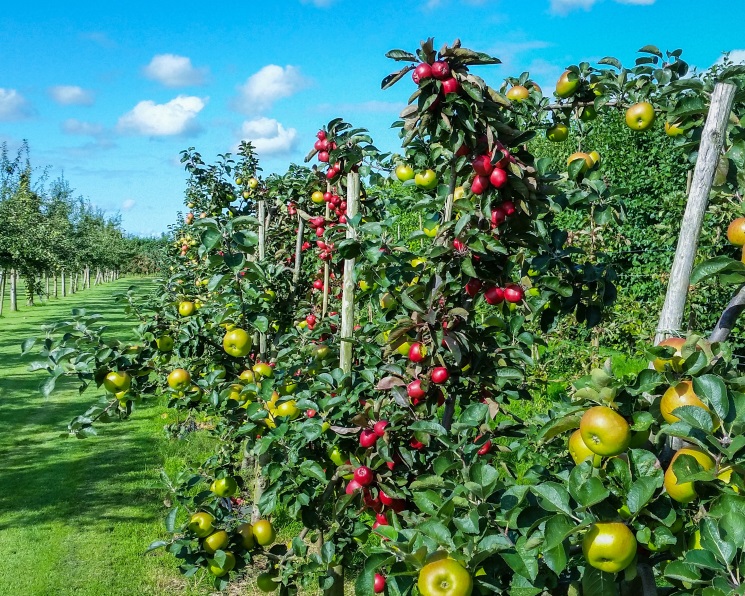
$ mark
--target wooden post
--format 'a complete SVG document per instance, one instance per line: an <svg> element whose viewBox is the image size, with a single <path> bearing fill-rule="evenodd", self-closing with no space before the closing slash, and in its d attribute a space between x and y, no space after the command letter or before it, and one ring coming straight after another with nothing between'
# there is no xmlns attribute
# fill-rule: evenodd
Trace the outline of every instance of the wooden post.
<svg viewBox="0 0 745 596"><path fill-rule="evenodd" d="M328 310L328 306L330 286L330 263L327 259L324 263L324 283L322 301L322 314L321 318L325 318ZM328 222L330 218L330 205L327 201L325 211L325 222ZM327 192L331 192L332 187L330 183L327 183Z"/></svg>
<svg viewBox="0 0 745 596"><path fill-rule="evenodd" d="M697 161L695 167L689 195L679 235L679 239L672 267L664 305L658 322L655 339L656 345L671 333L680 329L699 237L716 169L718 163L735 94L736 87L728 83L717 83L713 92L709 112L704 127Z"/></svg>
<svg viewBox="0 0 745 596"><path fill-rule="evenodd" d="M17 305L17 274L15 270L10 270L10 311L15 312L18 310Z"/></svg>
<svg viewBox="0 0 745 596"><path fill-rule="evenodd" d="M445 203L443 223L451 222L454 202L454 192L456 185L456 180L455 161L452 162L450 169L450 176L448 193L447 198Z"/></svg>
<svg viewBox="0 0 745 596"><path fill-rule="evenodd" d="M341 313L341 334L340 357L340 368L346 373L352 372L353 348L352 342L354 322L354 294L355 290L354 275L355 259L346 259L344 262L343 287ZM360 188L359 173L350 172L347 178L347 218L351 220L357 213ZM353 239L357 236L352 226L347 225L346 234L346 239Z"/></svg>
<svg viewBox="0 0 745 596"><path fill-rule="evenodd" d="M258 240L259 260L262 261L265 259L266 243L266 208L264 200L258 200L258 212L259 226L258 233L259 237ZM260 332L259 337L259 344L260 358L263 360L266 356L267 349L266 342L266 332Z"/></svg>
<svg viewBox="0 0 745 596"><path fill-rule="evenodd" d="M300 279L301 269L303 260L302 255L302 248L305 225L305 220L298 214L297 218L298 224L298 228L296 240L295 265L293 275L293 289L296 294L297 291L297 285Z"/></svg>

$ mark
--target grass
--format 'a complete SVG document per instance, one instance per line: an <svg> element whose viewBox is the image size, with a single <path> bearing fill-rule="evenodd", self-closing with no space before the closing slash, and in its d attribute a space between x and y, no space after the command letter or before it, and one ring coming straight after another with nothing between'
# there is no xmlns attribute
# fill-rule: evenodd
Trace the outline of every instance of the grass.
<svg viewBox="0 0 745 596"><path fill-rule="evenodd" d="M165 408L159 404L136 410L130 421L100 428L101 436L86 440L59 438L70 418L83 412L98 394L91 391L80 396L74 383L62 383L47 401L37 390L45 372L28 372L28 363L34 356L20 357L21 340L39 333L41 324L65 318L75 306L104 314L111 336L128 336L132 326L121 305L111 300L111 293L135 283L142 292L153 287L147 279L122 280L31 308L20 302L21 311L1 317L0 354L0 457L0 551L0 594L51 595L200 595L212 592L202 579L185 579L178 573L176 559L162 550L143 555L149 542L163 536L164 492L158 481L159 470L176 471L187 461L201 460L206 446L197 434L192 441L170 442L162 431Z"/></svg>

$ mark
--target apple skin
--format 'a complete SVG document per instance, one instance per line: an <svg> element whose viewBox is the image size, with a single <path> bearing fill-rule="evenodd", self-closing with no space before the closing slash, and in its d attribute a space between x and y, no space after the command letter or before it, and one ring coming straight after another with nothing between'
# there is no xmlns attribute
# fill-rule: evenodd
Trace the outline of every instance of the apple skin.
<svg viewBox="0 0 745 596"><path fill-rule="evenodd" d="M494 168L493 164L491 162L491 157L488 155L478 155L472 162L472 166L477 175L482 176L489 176L492 172Z"/></svg>
<svg viewBox="0 0 745 596"><path fill-rule="evenodd" d="M415 400L419 400L427 396L427 392L421 388L421 382L418 378L407 385L407 393L410 398Z"/></svg>
<svg viewBox="0 0 745 596"><path fill-rule="evenodd" d="M481 280L475 278L471 278L467 283L465 287L465 292L473 299L479 292L482 286Z"/></svg>
<svg viewBox="0 0 745 596"><path fill-rule="evenodd" d="M460 86L459 82L453 77L442 80L442 88L445 95L459 92Z"/></svg>
<svg viewBox="0 0 745 596"><path fill-rule="evenodd" d="M564 123L558 123L546 130L546 136L549 141L556 142L561 142L565 141L568 137L569 133L569 129Z"/></svg>
<svg viewBox="0 0 745 596"><path fill-rule="evenodd" d="M359 485L364 487L369 485L373 482L374 478L374 473L369 467L365 466L360 466L354 470L354 479Z"/></svg>
<svg viewBox="0 0 745 596"><path fill-rule="evenodd" d="M432 169L428 169L423 172L416 173L414 178L416 186L423 189L427 190L431 190L437 187L437 183L438 183L436 174Z"/></svg>
<svg viewBox="0 0 745 596"><path fill-rule="evenodd" d="M590 450L599 455L607 457L618 455L627 449L631 439L631 432L628 422L619 414L607 406L594 406L585 411L580 421L580 431L583 442Z"/></svg>
<svg viewBox="0 0 745 596"><path fill-rule="evenodd" d="M419 363L423 361L426 357L427 353L427 349L425 345L418 342L414 342L411 346L409 350L408 355L409 360L415 363Z"/></svg>
<svg viewBox="0 0 745 596"><path fill-rule="evenodd" d="M359 440L360 446L366 449L374 446L377 441L379 437L373 429L363 429L360 434Z"/></svg>
<svg viewBox="0 0 745 596"><path fill-rule="evenodd" d="M620 522L609 522L603 523L599 522L591 525L582 542L582 550L585 558L591 566L609 573L618 573L630 565L636 555L637 543L633 532L624 524Z"/></svg>
<svg viewBox="0 0 745 596"><path fill-rule="evenodd" d="M439 80L444 80L449 78L451 71L450 67L448 63L444 61L435 61L431 66L431 73L433 77Z"/></svg>
<svg viewBox="0 0 745 596"><path fill-rule="evenodd" d="M431 377L431 381L435 384L443 384L448 381L449 375L449 371L444 367L436 367L432 370Z"/></svg>
<svg viewBox="0 0 745 596"><path fill-rule="evenodd" d="M727 238L730 243L736 246L741 246L745 245L745 217L740 217L733 220L729 225L727 231Z"/></svg>
<svg viewBox="0 0 745 596"><path fill-rule="evenodd" d="M374 424L373 430L378 437L383 437L386 431L386 427L388 426L389 422L386 420L380 420Z"/></svg>
<svg viewBox="0 0 745 596"><path fill-rule="evenodd" d="M561 98L567 98L573 95L577 90L579 88L580 82L579 78L570 79L570 71L567 70L561 75L556 84L556 95ZM577 76L575 72L574 76Z"/></svg>
<svg viewBox="0 0 745 596"><path fill-rule="evenodd" d="M585 163L580 171L582 173L587 171L593 167L594 163L593 159L589 154L582 152L574 152L567 160L567 165L571 164L575 160L583 159Z"/></svg>
<svg viewBox="0 0 745 596"><path fill-rule="evenodd" d="M504 292L504 297L507 302L512 303L518 303L522 301L524 296L524 290L518 285L514 284L510 284L505 287Z"/></svg>
<svg viewBox="0 0 745 596"><path fill-rule="evenodd" d="M477 175L473 180L471 184L471 191L477 195L481 195L489 188L490 184L489 177L485 176Z"/></svg>
<svg viewBox="0 0 745 596"><path fill-rule="evenodd" d="M396 167L395 172L397 179L402 182L405 182L414 178L415 174L414 170L409 165L401 164Z"/></svg>
<svg viewBox="0 0 745 596"><path fill-rule="evenodd" d="M521 102L528 98L530 94L529 90L524 86L520 85L516 85L507 90L506 97L510 100L516 102Z"/></svg>
<svg viewBox="0 0 745 596"><path fill-rule="evenodd" d="M377 572L374 576L373 590L375 594L385 592L386 582L386 578L382 575Z"/></svg>
<svg viewBox="0 0 745 596"><path fill-rule="evenodd" d="M491 305L497 305L503 302L505 298L505 293L503 289L495 286L489 288L485 291L484 296L486 302Z"/></svg>
<svg viewBox="0 0 745 596"><path fill-rule="evenodd" d="M507 184L508 178L507 172L503 169L495 168L492 172L489 178L491 185L498 189L501 188Z"/></svg>
<svg viewBox="0 0 745 596"><path fill-rule="evenodd" d="M432 68L429 64L425 63L419 63L412 73L412 78L417 85L421 81L432 77Z"/></svg>
<svg viewBox="0 0 745 596"><path fill-rule="evenodd" d="M638 102L627 109L625 117L626 124L633 130L638 131L643 131L648 129L655 121L655 114L654 107L648 102Z"/></svg>
<svg viewBox="0 0 745 596"><path fill-rule="evenodd" d="M236 357L244 357L248 355L252 348L252 340L250 335L243 329L236 328L226 333L223 339L223 347L225 352L230 355Z"/></svg>

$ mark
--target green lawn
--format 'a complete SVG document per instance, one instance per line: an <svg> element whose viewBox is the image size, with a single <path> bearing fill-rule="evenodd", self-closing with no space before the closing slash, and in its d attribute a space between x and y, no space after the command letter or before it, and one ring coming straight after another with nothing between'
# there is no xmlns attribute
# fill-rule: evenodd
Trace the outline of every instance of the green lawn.
<svg viewBox="0 0 745 596"><path fill-rule="evenodd" d="M135 283L142 292L154 286L150 280L138 278L101 286L31 308L20 302L21 311L0 317L0 552L0 594L47 595L114 595L207 594L212 592L203 580L181 578L174 557L161 550L143 555L149 542L163 535L164 492L158 482L159 469L176 470L186 461L201 460L206 446L195 436L195 443L168 441L162 431L165 407L153 406L136 410L131 420L124 423L99 427L100 437L84 440L58 438L72 417L83 412L97 394L94 390L80 396L72 383L62 384L46 401L37 389L46 372L28 372L28 364L35 356L20 357L20 344L24 338L39 334L41 324L67 317L71 308L80 307L103 314L112 335L127 336L132 325L124 313L122 304L112 301L111 294Z"/></svg>

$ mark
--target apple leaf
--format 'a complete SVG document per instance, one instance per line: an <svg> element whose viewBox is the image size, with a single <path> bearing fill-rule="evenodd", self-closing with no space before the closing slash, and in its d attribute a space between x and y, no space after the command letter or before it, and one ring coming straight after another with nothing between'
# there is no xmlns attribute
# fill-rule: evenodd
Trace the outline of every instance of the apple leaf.
<svg viewBox="0 0 745 596"><path fill-rule="evenodd" d="M386 53L385 56L391 59L398 61L403 61L418 62L418 59L413 53L398 49L394 49Z"/></svg>
<svg viewBox="0 0 745 596"><path fill-rule="evenodd" d="M693 378L693 388L695 393L699 396L704 398L711 405L718 416L722 419L726 419L729 412L729 401L725 384L721 378L712 374L708 374Z"/></svg>

